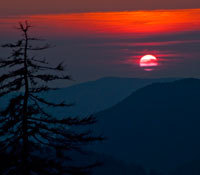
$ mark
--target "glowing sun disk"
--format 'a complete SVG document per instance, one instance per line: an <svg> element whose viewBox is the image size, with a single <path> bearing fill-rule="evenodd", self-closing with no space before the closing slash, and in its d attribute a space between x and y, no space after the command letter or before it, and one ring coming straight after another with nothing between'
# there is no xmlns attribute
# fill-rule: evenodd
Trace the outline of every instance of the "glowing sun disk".
<svg viewBox="0 0 200 175"><path fill-rule="evenodd" d="M156 57L152 55L147 55L143 56L140 60L140 67L146 68L143 70L149 71L154 69L151 68L158 66L158 62L156 61L158 61Z"/></svg>

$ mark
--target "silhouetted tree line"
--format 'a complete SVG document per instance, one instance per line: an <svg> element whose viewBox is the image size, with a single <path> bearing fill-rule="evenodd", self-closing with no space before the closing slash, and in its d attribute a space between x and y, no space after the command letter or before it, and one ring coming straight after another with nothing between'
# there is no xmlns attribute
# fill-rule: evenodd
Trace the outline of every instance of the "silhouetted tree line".
<svg viewBox="0 0 200 175"><path fill-rule="evenodd" d="M40 42L41 40L30 36L29 32L32 26L27 22L19 24L19 29L22 33L22 38L15 43L9 43L2 46L2 47L11 49L11 54L9 57L0 59L0 97L11 95L10 99L6 107L0 111L0 169L0 174L5 175L64 175L66 174L79 175L89 174L91 169L99 164L97 163L91 163L86 165L70 163L73 162L73 154L67 154L72 151L83 153L82 146L91 143L91 142L103 140L101 136L97 137L93 135L92 131L88 130L78 129L78 126L87 126L95 123L96 119L92 116L86 117L85 118L61 116L58 114L54 116L45 109L50 108L61 108L73 106L71 105L64 102L57 103L48 101L44 98L41 97L40 93L58 89L49 86L49 83L56 80L71 80L70 76L65 74L65 69L62 62L52 67L45 59L40 59L33 55L32 54L33 51L41 51L50 48L49 43L42 46L35 46L31 44L34 42Z"/></svg>

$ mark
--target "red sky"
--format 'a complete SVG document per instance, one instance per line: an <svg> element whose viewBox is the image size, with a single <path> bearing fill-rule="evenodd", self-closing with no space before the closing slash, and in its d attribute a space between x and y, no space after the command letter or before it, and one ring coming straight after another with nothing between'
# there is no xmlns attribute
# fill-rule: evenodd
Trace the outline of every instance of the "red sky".
<svg viewBox="0 0 200 175"><path fill-rule="evenodd" d="M19 21L29 20L34 27L32 29L34 36L45 38L56 47L49 50L44 55L54 62L59 60L64 60L69 66L69 70L76 80L86 81L106 76L147 77L199 77L200 73L200 49L200 0L114 0L103 0L99 1L95 0L34 0L7 0L5 1L1 0L0 5L0 44L8 41L12 41L21 35L15 28ZM138 62L141 57L147 54L155 55L159 61L159 66L154 71L146 72L138 66ZM1 56L9 52L0 50ZM124 10L130 10L130 12L124 12ZM95 11L109 11L107 12L97 12ZM109 12L116 10L120 12ZM140 9L150 9L148 11ZM161 9L171 9L169 10L159 10ZM77 13L81 11L87 13Z"/></svg>
<svg viewBox="0 0 200 175"><path fill-rule="evenodd" d="M17 17L10 17L0 18L0 23L2 24L0 29L0 33L5 33L2 35L13 33L15 36L17 31L12 28L11 25L17 25L18 22L28 20L35 26L35 30L43 36L50 37L60 37L85 36L102 37L100 36L116 37L116 35L127 36L137 36L141 37L146 36L166 34L194 31L200 31L200 9L190 9L184 10L159 10L143 11L121 12L78 13L41 15L28 15ZM9 31L13 29L13 32Z"/></svg>
<svg viewBox="0 0 200 175"><path fill-rule="evenodd" d="M129 10L164 9L175 9L196 8L200 8L200 0L0 0L0 15L4 15L4 16L16 14L33 14L56 13L76 12L85 11L116 11L116 10L120 11Z"/></svg>
<svg viewBox="0 0 200 175"><path fill-rule="evenodd" d="M200 61L199 57L200 53L200 9L190 9L186 10L157 10L143 11L121 12L85 13L57 14L32 15L18 16L0 18L0 33L1 43L8 40L13 40L16 36L20 36L14 27L20 21L29 20L34 27L32 28L34 36L50 39L50 43L57 45L57 47L49 50L47 55L53 61L57 61L57 59L65 60L69 66L70 70L75 77L81 80L95 79L104 76L123 76L146 77L164 77L199 76L199 71ZM151 54L156 56L159 61L159 66L151 72L146 72L138 66L138 62L141 57L147 54Z"/></svg>

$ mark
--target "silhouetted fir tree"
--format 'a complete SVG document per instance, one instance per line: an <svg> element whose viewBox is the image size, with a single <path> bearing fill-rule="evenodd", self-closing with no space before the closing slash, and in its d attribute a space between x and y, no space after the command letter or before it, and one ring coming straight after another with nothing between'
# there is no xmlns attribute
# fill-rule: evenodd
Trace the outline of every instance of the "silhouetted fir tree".
<svg viewBox="0 0 200 175"><path fill-rule="evenodd" d="M63 175L67 174L80 175L84 175L89 173L91 168L97 165L96 164L84 165L70 163L73 159L72 154L68 152L75 151L82 152L82 146L94 141L102 140L104 138L93 136L91 131L84 131L80 129L76 126L86 126L95 123L96 119L92 116L84 118L75 117L75 118L57 115L53 116L46 111L47 107L68 107L72 104L50 102L41 97L40 93L56 89L50 87L47 83L57 80L70 80L69 76L64 74L64 68L62 63L60 63L55 66L50 66L48 62L44 59L39 59L31 55L32 51L40 51L50 48L49 44L34 47L32 43L40 40L39 39L30 37L29 32L31 27L27 22L19 24L19 30L23 33L22 38L15 43L6 44L1 47L12 49L11 56L5 59L0 59L0 97L7 96L10 94L10 99L6 108L2 109L0 113L0 164L0 175Z"/></svg>

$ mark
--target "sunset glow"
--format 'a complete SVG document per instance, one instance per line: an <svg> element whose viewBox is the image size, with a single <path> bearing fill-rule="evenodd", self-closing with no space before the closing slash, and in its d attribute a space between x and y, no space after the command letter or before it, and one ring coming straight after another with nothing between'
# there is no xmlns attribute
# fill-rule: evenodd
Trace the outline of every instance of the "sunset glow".
<svg viewBox="0 0 200 175"><path fill-rule="evenodd" d="M180 70L191 70L181 68L183 62L188 62L185 65L193 67L198 64L192 65L199 58L200 32L200 9L182 9L177 10L160 10L138 11L104 12L53 14L44 14L0 17L0 35L2 42L7 39L19 36L18 31L16 29L18 22L27 20L31 22L33 29L32 35L37 36L52 41L55 45L60 44L55 49L50 56L56 52L60 54L61 59L66 59L69 65L73 65L74 74L80 71L79 76L85 74L85 70L77 66L77 62L84 67L92 67L97 70L102 74L101 68L106 69L111 75L115 72L120 75L124 73L125 76L150 76L148 75L157 76L157 71L150 70L167 71L177 74L179 73L176 66L180 66ZM159 62L152 62L144 63L140 63L140 59L145 55L153 55L157 58L159 58ZM87 75L94 76L88 72ZM191 69L197 71L200 69ZM69 55L67 59L65 55Z"/></svg>
<svg viewBox="0 0 200 175"><path fill-rule="evenodd" d="M9 28L11 24L15 24L20 21L27 19L33 23L34 25L39 26L40 30L44 32L44 30L43 26L49 30L44 33L48 32L49 35L60 36L76 35L101 34L113 34L134 35L138 34L145 35L156 35L164 33L171 33L182 32L187 31L200 30L200 9L190 9L188 10L163 10L145 11L123 12L115 12L93 13L79 13L69 14L47 15L39 15L25 16L1 18L0 23L8 24L7 25ZM4 27L0 29L1 34L2 30L6 31Z"/></svg>

